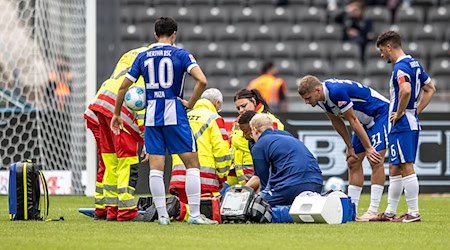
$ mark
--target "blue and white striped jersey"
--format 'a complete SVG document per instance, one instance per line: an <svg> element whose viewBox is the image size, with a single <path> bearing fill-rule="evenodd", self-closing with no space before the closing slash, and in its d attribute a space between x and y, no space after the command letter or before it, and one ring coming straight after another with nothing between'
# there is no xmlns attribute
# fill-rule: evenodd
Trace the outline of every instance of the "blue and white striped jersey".
<svg viewBox="0 0 450 250"><path fill-rule="evenodd" d="M145 82L147 103L145 121L145 126L164 126L182 124L188 124L186 109L176 97L183 98L184 84L185 76L193 67L198 66L193 56L183 49L178 48L169 44L160 43L156 43L153 47L139 54L127 74L127 78L134 82L142 75Z"/></svg>
<svg viewBox="0 0 450 250"><path fill-rule="evenodd" d="M374 90L357 82L349 80L328 79L323 82L322 81L325 99L324 101L319 101L318 104L323 110L334 114L335 115L340 116L349 109L353 107L355 114L363 126L370 129L375 123L375 119L383 115L388 115L389 100Z"/></svg>
<svg viewBox="0 0 450 250"><path fill-rule="evenodd" d="M389 121L388 131L391 133L403 131L421 130L417 112L417 106L420 96L422 87L430 82L431 80L417 60L408 55L398 58L394 66L394 69L390 81L390 104L389 113L397 111L399 98L399 85L404 83L408 84L408 81L411 85L411 95L405 111L405 115L400 118L395 124L395 126Z"/></svg>

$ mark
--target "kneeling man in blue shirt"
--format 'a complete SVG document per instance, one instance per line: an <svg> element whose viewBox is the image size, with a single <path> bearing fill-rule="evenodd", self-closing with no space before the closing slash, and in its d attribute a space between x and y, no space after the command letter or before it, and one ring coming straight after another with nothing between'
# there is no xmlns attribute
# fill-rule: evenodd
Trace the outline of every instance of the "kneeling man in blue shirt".
<svg viewBox="0 0 450 250"><path fill-rule="evenodd" d="M279 205L291 205L297 195L304 191L311 191L320 193L322 189L322 174L316 159L301 141L284 131L274 130L272 118L265 114L261 113L255 115L250 122L250 127L252 131L252 137L256 142L251 150L254 166L254 176L250 179L246 185L256 190L262 190L261 195L272 207Z"/></svg>

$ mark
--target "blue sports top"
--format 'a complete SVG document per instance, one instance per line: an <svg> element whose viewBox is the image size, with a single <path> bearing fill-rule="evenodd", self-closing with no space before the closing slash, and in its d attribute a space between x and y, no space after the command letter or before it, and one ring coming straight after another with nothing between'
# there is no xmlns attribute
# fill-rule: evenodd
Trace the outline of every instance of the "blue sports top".
<svg viewBox="0 0 450 250"><path fill-rule="evenodd" d="M389 113L397 111L399 98L399 83L408 82L411 84L411 95L405 111L405 115L400 118L395 124L395 127L390 121L389 124L388 129L390 133L405 131L421 130L417 112L417 106L420 96L422 88L432 80L429 77L425 72L423 68L418 61L410 56L403 56L398 58L395 64L390 81L390 98L391 100L389 109Z"/></svg>
<svg viewBox="0 0 450 250"><path fill-rule="evenodd" d="M125 77L134 82L142 75L145 81L147 105L146 109L145 126L162 126L182 124L188 124L186 109L176 97L183 98L184 84L186 73L189 73L193 67L198 66L193 56L183 49L178 48L169 44L160 43L156 43L153 47L139 54Z"/></svg>
<svg viewBox="0 0 450 250"><path fill-rule="evenodd" d="M355 81L347 80L329 79L322 82L323 86L325 100L317 103L324 111L329 112L335 115L340 116L349 109L353 107L354 112L358 119L364 127L369 128L375 124L375 119L383 115L388 116L389 100L376 91Z"/></svg>
<svg viewBox="0 0 450 250"><path fill-rule="evenodd" d="M268 184L271 189L279 189L290 186L300 185L306 183L310 183L323 184L322 175L317 160L301 141L284 131L267 129L269 130L264 131L251 150L254 166L254 174L260 178L261 190L264 190Z"/></svg>

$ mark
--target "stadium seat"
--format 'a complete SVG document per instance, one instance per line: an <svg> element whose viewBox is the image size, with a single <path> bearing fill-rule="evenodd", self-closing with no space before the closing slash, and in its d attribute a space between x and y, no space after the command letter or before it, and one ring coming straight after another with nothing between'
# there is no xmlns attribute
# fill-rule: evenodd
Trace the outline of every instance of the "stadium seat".
<svg viewBox="0 0 450 250"><path fill-rule="evenodd" d="M368 6L365 10L364 17L369 18L373 21L373 26L376 27L382 25L389 25L391 22L391 11L384 6Z"/></svg>
<svg viewBox="0 0 450 250"><path fill-rule="evenodd" d="M167 12L165 8L153 7L149 7L147 8L141 8L137 10L134 14L135 20L136 18L136 23L143 23L147 24L153 31L154 23L156 19L156 18L162 16L166 16Z"/></svg>
<svg viewBox="0 0 450 250"><path fill-rule="evenodd" d="M334 24L331 24L327 25L318 25L314 26L313 33L313 40L323 42L328 41L332 42L341 41L343 37L343 33L342 28L338 25Z"/></svg>
<svg viewBox="0 0 450 250"><path fill-rule="evenodd" d="M439 28L428 24L425 25L415 29L412 35L412 39L413 41L422 42L428 42L432 43L436 41L440 41L442 36L442 31L439 30Z"/></svg>
<svg viewBox="0 0 450 250"><path fill-rule="evenodd" d="M226 59L228 54L228 48L225 43L215 42L203 42L197 44L198 52L198 57L204 59L212 59L210 58L217 59Z"/></svg>
<svg viewBox="0 0 450 250"><path fill-rule="evenodd" d="M412 33L416 32L418 29L418 24L410 23L403 23L399 24L394 24L390 26L389 30L392 30L398 32L400 35L403 43L404 42L409 42L412 38Z"/></svg>
<svg viewBox="0 0 450 250"><path fill-rule="evenodd" d="M449 58L450 54L450 39L449 42L437 42L432 46L429 49L429 58L432 60Z"/></svg>
<svg viewBox="0 0 450 250"><path fill-rule="evenodd" d="M311 0L310 3L311 6L317 6L315 7L325 8L323 9L327 8L329 0Z"/></svg>
<svg viewBox="0 0 450 250"><path fill-rule="evenodd" d="M262 24L263 18L262 16L263 14L261 10L262 9L256 8L244 7L246 8L241 8L235 9L232 13L231 17L232 23L233 24L245 27L253 27Z"/></svg>
<svg viewBox="0 0 450 250"><path fill-rule="evenodd" d="M135 17L138 12L134 12L134 10L130 8L123 8L120 12L120 20L122 24L131 24L135 22Z"/></svg>
<svg viewBox="0 0 450 250"><path fill-rule="evenodd" d="M428 10L427 15L428 23L433 26L437 27L441 30L444 30L450 23L450 5L447 6L433 7Z"/></svg>
<svg viewBox="0 0 450 250"><path fill-rule="evenodd" d="M278 76L284 79L289 94L290 93L295 93L294 95L298 95L299 94L295 94L298 92L298 83L301 76L300 72L295 75L287 76ZM297 100L301 101L300 96L299 96Z"/></svg>
<svg viewBox="0 0 450 250"><path fill-rule="evenodd" d="M305 24L316 25L319 23L326 24L326 13L325 9L320 8L313 6L312 7L306 8L300 8L296 10L297 18L296 22L299 24Z"/></svg>
<svg viewBox="0 0 450 250"><path fill-rule="evenodd" d="M299 66L296 61L287 59L275 59L274 62L278 70L278 74L280 77L283 76L294 76L299 74Z"/></svg>
<svg viewBox="0 0 450 250"><path fill-rule="evenodd" d="M434 6L438 5L439 1L440 0L410 0L410 2L412 6L427 7Z"/></svg>
<svg viewBox="0 0 450 250"><path fill-rule="evenodd" d="M428 64L427 65L428 59L428 53L429 49L427 45L423 43L413 42L411 42L404 45L403 44L403 49L406 54L410 55L416 59L421 63L423 67L427 68Z"/></svg>
<svg viewBox="0 0 450 250"><path fill-rule="evenodd" d="M240 26L232 25L227 25L229 24L225 25L217 25L214 31L215 40L218 41L227 41L238 42L236 41L244 42L246 39L246 34L244 29Z"/></svg>
<svg viewBox="0 0 450 250"><path fill-rule="evenodd" d="M190 41L204 41L211 42L213 37L213 35L210 27L209 26L195 25L194 26L180 27L180 31L182 40L183 42Z"/></svg>
<svg viewBox="0 0 450 250"><path fill-rule="evenodd" d="M389 81L392 71L392 66L385 61L384 59L380 58L376 59L371 59L367 60L366 65L364 71L365 76L373 81L370 82L370 83L372 87L373 87L381 92L385 92L386 93L389 88Z"/></svg>
<svg viewBox="0 0 450 250"><path fill-rule="evenodd" d="M273 7L275 6L275 2L272 0L247 0L247 2L248 6L253 7L263 7L268 8Z"/></svg>
<svg viewBox="0 0 450 250"><path fill-rule="evenodd" d="M324 58L328 55L328 50L322 43L314 42L309 42L311 43L300 44L296 49L297 58L301 60L319 59Z"/></svg>
<svg viewBox="0 0 450 250"><path fill-rule="evenodd" d="M247 2L247 0L217 0L217 6L222 7L232 6L233 7L243 7L248 5Z"/></svg>
<svg viewBox="0 0 450 250"><path fill-rule="evenodd" d="M296 7L306 7L310 5L310 0L289 0L289 6Z"/></svg>
<svg viewBox="0 0 450 250"><path fill-rule="evenodd" d="M194 7L182 7L176 8L178 7L173 7L168 9L167 15L174 18L177 22L177 23L190 24L196 24L197 22L197 15L198 17L197 9Z"/></svg>
<svg viewBox="0 0 450 250"><path fill-rule="evenodd" d="M317 59L313 59L311 60L304 60L301 64L300 69L301 75L305 75L310 74L315 76L322 80L330 78L332 75L332 69L330 64L327 60Z"/></svg>
<svg viewBox="0 0 450 250"><path fill-rule="evenodd" d="M207 74L208 84L208 88L217 88L221 90L226 90L223 92L228 92L235 91L235 88L240 88L241 86L240 82L234 77L224 76L216 76L218 75L208 76Z"/></svg>
<svg viewBox="0 0 450 250"><path fill-rule="evenodd" d="M235 43L230 43L228 47L230 58L235 59L258 59L264 55L261 52L261 48L252 43L246 43L248 42L243 43L237 42L233 42Z"/></svg>
<svg viewBox="0 0 450 250"><path fill-rule="evenodd" d="M424 23L424 15L423 8L419 7L409 7L404 9L400 8L396 11L394 19L395 24L404 24L402 23L414 24L419 25Z"/></svg>
<svg viewBox="0 0 450 250"><path fill-rule="evenodd" d="M354 81L361 82L363 74L363 68L359 59L338 59L333 63L334 67L334 74L336 78L343 79L349 79Z"/></svg>
<svg viewBox="0 0 450 250"><path fill-rule="evenodd" d="M385 97L389 95L389 87L390 75L383 75L385 76L379 75L380 76L376 75L372 76L367 76L363 78L361 83L366 86L368 86L372 88L381 94L385 96Z"/></svg>
<svg viewBox="0 0 450 250"><path fill-rule="evenodd" d="M234 65L231 61L219 59L204 59L204 64L205 74L207 74L207 76L213 76L230 77L234 76Z"/></svg>
<svg viewBox="0 0 450 250"><path fill-rule="evenodd" d="M450 91L450 76L446 75L444 76L431 76L432 79L438 91L436 92L441 93L442 93L443 90L446 90L447 92L443 92L448 94L449 89Z"/></svg>
<svg viewBox="0 0 450 250"><path fill-rule="evenodd" d="M263 42L272 41L274 42L278 40L278 31L273 29L271 26L265 25L260 25L262 26L258 26L247 29L248 37L248 41L250 42L265 41Z"/></svg>
<svg viewBox="0 0 450 250"><path fill-rule="evenodd" d="M194 56L196 58L198 58L199 52L200 49L204 49L200 47L199 46L199 42L193 41L188 41L184 42L178 42L174 45L180 48L184 49Z"/></svg>
<svg viewBox="0 0 450 250"><path fill-rule="evenodd" d="M221 82L220 89L223 90L223 93L230 93L234 96L235 93L239 90L247 87L250 81L253 80L253 77L249 77L243 76L244 77L234 78L222 78L224 79L219 82Z"/></svg>
<svg viewBox="0 0 450 250"><path fill-rule="evenodd" d="M365 57L365 61L377 59L379 59L381 58L381 54L377 47L376 47L375 43L370 43L366 45L364 59Z"/></svg>
<svg viewBox="0 0 450 250"><path fill-rule="evenodd" d="M123 41L131 41L142 42L145 40L144 37L144 30L143 28L136 25L131 24L129 25L121 25L121 30L120 34L122 42Z"/></svg>
<svg viewBox="0 0 450 250"><path fill-rule="evenodd" d="M280 36L281 41L290 42L304 41L308 41L311 39L312 35L312 30L311 26L307 25L295 24L297 25L286 25L281 29Z"/></svg>
<svg viewBox="0 0 450 250"><path fill-rule="evenodd" d="M264 19L265 24L269 25L270 24L278 23L286 25L291 23L294 24L295 22L295 14L293 11L293 9L288 7L276 7L268 8L265 10Z"/></svg>
<svg viewBox="0 0 450 250"><path fill-rule="evenodd" d="M216 1L214 0L184 0L186 6L198 7L209 6L214 6ZM166 0L161 0L164 1Z"/></svg>
<svg viewBox="0 0 450 250"><path fill-rule="evenodd" d="M199 8L199 12L197 12L202 14L198 16L199 20L199 23L205 25L229 24L230 19L228 10L224 8L212 7L201 7L203 8Z"/></svg>
<svg viewBox="0 0 450 250"><path fill-rule="evenodd" d="M431 77L445 77L443 76L450 78L450 59L448 58L443 58L445 59L440 59L434 60L431 62L430 69L431 70L427 71Z"/></svg>
<svg viewBox="0 0 450 250"><path fill-rule="evenodd" d="M360 48L357 44L353 43L345 42L336 42L334 46L332 48L330 53L332 61L335 61L341 59L347 59L360 60L361 56L361 52Z"/></svg>
<svg viewBox="0 0 450 250"><path fill-rule="evenodd" d="M249 59L245 59L243 60L239 60L235 61L237 66L236 70L236 74L239 78L244 76L246 77L251 76L249 77L255 78L259 75L261 74L261 70L262 64L261 60Z"/></svg>
<svg viewBox="0 0 450 250"><path fill-rule="evenodd" d="M155 6L166 8L166 9L171 8L180 7L184 5L185 0L152 0L152 5Z"/></svg>
<svg viewBox="0 0 450 250"><path fill-rule="evenodd" d="M264 52L266 60L287 59L294 59L295 57L294 53L292 53L293 51L293 47L289 44L281 42L277 42L279 43L270 43L266 44L262 51Z"/></svg>

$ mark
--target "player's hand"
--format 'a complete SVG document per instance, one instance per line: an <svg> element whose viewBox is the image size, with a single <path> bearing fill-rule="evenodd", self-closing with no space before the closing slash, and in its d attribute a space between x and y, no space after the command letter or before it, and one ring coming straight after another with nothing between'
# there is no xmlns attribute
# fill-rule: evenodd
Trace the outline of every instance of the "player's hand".
<svg viewBox="0 0 450 250"><path fill-rule="evenodd" d="M112 131L115 135L119 135L120 133L120 131L123 127L123 121L121 117L114 115L113 114L113 118L112 116L110 127Z"/></svg>
<svg viewBox="0 0 450 250"><path fill-rule="evenodd" d="M188 101L183 99L179 97L176 98L183 104L183 107L184 105L187 109L191 109L193 108L189 106L189 102Z"/></svg>
<svg viewBox="0 0 450 250"><path fill-rule="evenodd" d="M351 157L354 157L357 161L359 158L355 153L354 148L347 148L346 153L346 158L347 162Z"/></svg>
<svg viewBox="0 0 450 250"><path fill-rule="evenodd" d="M144 138L144 131L140 131L139 134L139 135L143 140ZM144 152L145 152L145 151L144 150Z"/></svg>
<svg viewBox="0 0 450 250"><path fill-rule="evenodd" d="M390 115L390 118L389 118L391 122L395 124L404 114L404 112L400 113L396 112L392 112Z"/></svg>
<svg viewBox="0 0 450 250"><path fill-rule="evenodd" d="M368 149L366 149L366 154L367 158L369 161L371 165L380 163L382 161L382 157L381 156L375 149L376 148L371 147Z"/></svg>
<svg viewBox="0 0 450 250"><path fill-rule="evenodd" d="M145 157L140 161L143 162L148 162L150 157L150 155L145 153L145 151L142 151L141 156L141 157Z"/></svg>

